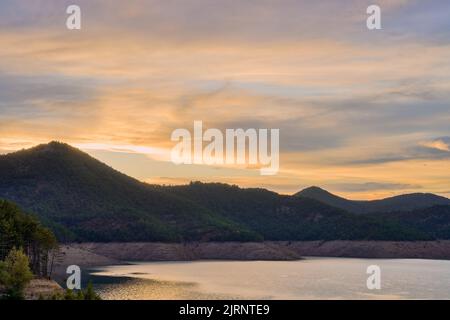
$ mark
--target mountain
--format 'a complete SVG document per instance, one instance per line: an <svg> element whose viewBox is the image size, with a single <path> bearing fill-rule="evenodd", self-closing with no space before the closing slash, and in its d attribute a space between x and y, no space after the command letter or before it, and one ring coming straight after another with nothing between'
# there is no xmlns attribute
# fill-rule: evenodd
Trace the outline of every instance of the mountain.
<svg viewBox="0 0 450 320"><path fill-rule="evenodd" d="M425 240L438 236L450 238L450 234L434 233L435 225L430 223L429 228L418 228L417 223L405 223L404 219L411 220L410 216L386 217L382 215L357 215L327 203L324 199L319 200L308 197L282 195L263 189L244 189L226 184L194 182L184 186L159 186L142 183L117 171L75 148L63 143L53 142L26 150L0 156L0 197L14 202L27 211L35 213L62 241L94 241L98 242L121 241L243 241L280 240ZM441 217L446 220L446 210Z"/></svg>
<svg viewBox="0 0 450 320"><path fill-rule="evenodd" d="M303 198L313 199L329 205L338 208L351 212L360 213L360 203L357 201L352 201L335 195L319 187L314 186L302 190L294 195L295 196Z"/></svg>
<svg viewBox="0 0 450 320"><path fill-rule="evenodd" d="M69 239L99 241L151 241L155 240L168 241L178 241L182 239L211 240L242 239L258 239L259 235L222 217L218 216L188 200L180 198L129 177L113 169L82 152L66 144L54 142L46 145L41 145L31 149L0 156L0 197L15 202L25 209L34 212L48 225L53 229L60 239Z"/></svg>
<svg viewBox="0 0 450 320"><path fill-rule="evenodd" d="M349 200L335 195L318 187L309 187L295 194L295 196L305 198L314 199L332 206L357 214L363 214L379 212L386 212L409 211L428 208L441 205L441 206L450 205L450 199L429 193L417 193L401 195L379 200L365 201L361 201Z"/></svg>
<svg viewBox="0 0 450 320"><path fill-rule="evenodd" d="M219 183L204 183L197 182L184 186L166 187L170 192L191 200L221 215L246 226L263 235L264 239L277 240L360 240L364 239L371 240L398 240L429 239L428 235L411 228L373 216L358 216L313 199L282 195L263 189L246 189Z"/></svg>
<svg viewBox="0 0 450 320"><path fill-rule="evenodd" d="M427 234L434 239L446 239L450 238L450 206L437 205L432 207L405 212L393 212L377 214L377 216L396 223L400 223L406 226Z"/></svg>

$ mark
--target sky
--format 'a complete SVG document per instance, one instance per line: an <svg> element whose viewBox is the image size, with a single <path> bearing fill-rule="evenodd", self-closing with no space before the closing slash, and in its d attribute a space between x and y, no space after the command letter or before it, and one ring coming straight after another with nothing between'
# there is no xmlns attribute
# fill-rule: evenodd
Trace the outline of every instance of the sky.
<svg viewBox="0 0 450 320"><path fill-rule="evenodd" d="M129 1L107 0L0 0L0 154L55 140L62 141L78 147L118 170L146 182L161 184L180 184L195 180L236 184L245 187L262 187L288 195L314 184L351 199L373 199L413 192L431 192L450 197L450 2L446 0L313 1L291 0L137 0ZM194 120L202 120L204 128L276 128L280 130L280 171L274 176L261 176L258 168L241 166L174 165L168 156L175 143L170 138L173 130L180 128L192 130ZM381 7L382 30L367 30L367 7L374 2ZM81 6L82 30L68 30L66 8L72 4Z"/></svg>

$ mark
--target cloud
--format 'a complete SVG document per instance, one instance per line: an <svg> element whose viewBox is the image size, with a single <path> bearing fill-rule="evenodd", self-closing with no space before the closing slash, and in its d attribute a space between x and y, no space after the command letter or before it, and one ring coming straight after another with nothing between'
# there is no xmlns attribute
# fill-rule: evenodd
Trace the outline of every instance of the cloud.
<svg viewBox="0 0 450 320"><path fill-rule="evenodd" d="M369 182L364 183L352 183L334 184L329 187L339 191L350 192L361 192L387 190L398 190L396 191L403 190L417 190L423 187L419 185L410 184L396 183L391 183Z"/></svg>
<svg viewBox="0 0 450 320"><path fill-rule="evenodd" d="M113 33L126 32L145 34L150 38L155 37L188 41L217 39L219 37L224 40L233 39L260 41L268 40L309 39L326 36L347 38L349 33L355 33L355 26L365 22L367 8L372 2L368 0L346 0L345 2L327 1L314 2L306 0L249 0L244 2L236 0L222 1L196 0L177 0L173 1L155 0L135 0L131 2L125 2L118 0L78 0L77 4L82 8L83 27L91 32L108 30ZM65 16L65 8L74 2L69 0L45 0L23 1L3 0L0 5L0 16L1 26L20 29L41 27L54 29L64 26ZM403 0L379 0L378 4L382 6L386 13L393 13L412 2Z"/></svg>
<svg viewBox="0 0 450 320"><path fill-rule="evenodd" d="M26 75L2 72L0 75L0 90L2 93L0 103L0 112L4 115L16 115L20 114L21 117L36 117L38 111L45 111L50 112L54 115L60 112L67 111L68 107L81 102L91 100L95 95L95 81L86 77L66 77L62 75L47 74L31 75Z"/></svg>
<svg viewBox="0 0 450 320"><path fill-rule="evenodd" d="M279 128L281 137L281 179L262 180L252 176L254 169L232 174L232 180L247 186L265 185L285 191L297 189L298 185L361 181L387 181L390 174L399 173L395 183L444 190L436 173L409 182L411 171L417 177L424 160L438 168L448 157L450 82L450 46L448 42L448 1L378 0L383 10L383 31L370 33L365 27L365 8L373 1L311 1L289 0L209 1L205 0L147 1L80 0L83 22L81 32L70 32L65 27L65 9L72 1L59 0L13 1L5 0L0 3L0 149L11 150L56 139L79 145L90 150L97 148L108 153L103 157L143 180L157 175L175 179L180 176L195 179L189 172L212 179L225 177L215 175L216 168L181 167L174 170L171 165L137 160L133 156L166 153L171 149L170 133L177 128L192 128L193 120L202 120L208 128ZM133 164L126 165L115 156L126 158ZM161 172L157 173L149 166L156 166Z"/></svg>
<svg viewBox="0 0 450 320"><path fill-rule="evenodd" d="M398 162L416 160L433 160L450 159L449 144L442 139L435 139L437 140L424 141L414 145L408 145L398 148L396 152L377 153L371 156L364 155L360 157L356 156L352 159L345 159L337 160L338 163L350 165L379 164L393 162Z"/></svg>
<svg viewBox="0 0 450 320"><path fill-rule="evenodd" d="M434 149L445 152L450 152L450 137L443 137L428 141L424 141L420 144L423 146L427 148Z"/></svg>

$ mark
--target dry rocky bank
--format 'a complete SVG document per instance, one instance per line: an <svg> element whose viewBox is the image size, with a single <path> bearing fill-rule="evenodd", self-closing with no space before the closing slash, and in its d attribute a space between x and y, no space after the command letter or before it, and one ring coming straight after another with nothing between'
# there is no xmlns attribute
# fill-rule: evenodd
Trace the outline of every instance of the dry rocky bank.
<svg viewBox="0 0 450 320"><path fill-rule="evenodd" d="M405 242L383 241L309 241L249 242L245 243L237 242L217 242L167 243L150 242L140 243L81 243L65 245L62 249L65 257L63 263L71 263L83 266L95 266L115 264L121 261L187 261L212 259L217 260L296 260L306 256L327 257L367 258L442 259L450 259L450 240L443 241L427 241Z"/></svg>

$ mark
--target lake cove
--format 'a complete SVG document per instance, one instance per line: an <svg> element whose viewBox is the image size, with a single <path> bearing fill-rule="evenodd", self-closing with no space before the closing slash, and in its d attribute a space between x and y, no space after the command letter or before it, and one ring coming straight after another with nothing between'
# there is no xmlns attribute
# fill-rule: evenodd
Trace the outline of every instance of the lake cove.
<svg viewBox="0 0 450 320"><path fill-rule="evenodd" d="M214 307L205 307L193 306L189 306L189 304L188 303L185 307L181 307L179 313L181 315L204 315L209 318L211 316L214 309Z"/></svg>

